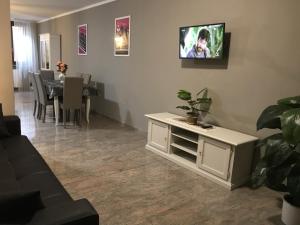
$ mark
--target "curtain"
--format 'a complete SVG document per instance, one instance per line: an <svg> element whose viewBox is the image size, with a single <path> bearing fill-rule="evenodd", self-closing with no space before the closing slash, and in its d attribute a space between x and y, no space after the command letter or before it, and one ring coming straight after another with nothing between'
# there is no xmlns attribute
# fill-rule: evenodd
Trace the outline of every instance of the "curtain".
<svg viewBox="0 0 300 225"><path fill-rule="evenodd" d="M16 69L14 72L14 86L24 91L30 90L29 80L28 76L28 72L38 72L38 61L37 40L37 36L36 23L25 22L21 21L14 21L13 32L14 56L16 63Z"/></svg>

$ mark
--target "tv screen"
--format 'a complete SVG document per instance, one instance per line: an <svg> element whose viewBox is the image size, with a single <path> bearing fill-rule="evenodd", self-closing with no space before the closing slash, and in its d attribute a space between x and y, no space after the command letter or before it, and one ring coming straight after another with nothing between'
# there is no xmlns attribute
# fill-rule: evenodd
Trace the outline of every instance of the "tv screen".
<svg viewBox="0 0 300 225"><path fill-rule="evenodd" d="M223 55L225 26L225 23L220 23L216 24L200 25L196 26L182 27L180 29L180 42L179 57L182 59L222 59Z"/></svg>

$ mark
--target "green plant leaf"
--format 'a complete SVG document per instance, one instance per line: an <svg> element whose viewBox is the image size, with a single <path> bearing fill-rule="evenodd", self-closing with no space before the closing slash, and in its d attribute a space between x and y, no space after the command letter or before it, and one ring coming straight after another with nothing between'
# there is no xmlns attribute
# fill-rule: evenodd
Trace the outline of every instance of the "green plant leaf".
<svg viewBox="0 0 300 225"><path fill-rule="evenodd" d="M251 187L254 188L258 188L264 185L266 181L267 177L266 175L267 167L267 162L263 160L261 160L257 165L254 171L251 176Z"/></svg>
<svg viewBox="0 0 300 225"><path fill-rule="evenodd" d="M278 103L280 105L288 105L288 106L296 108L300 107L300 96L296 96L294 97L290 97L278 100L277 104Z"/></svg>
<svg viewBox="0 0 300 225"><path fill-rule="evenodd" d="M203 89L196 94L196 96L198 96L202 93L203 93L201 98L207 98L208 94L208 90L209 89L205 88Z"/></svg>
<svg viewBox="0 0 300 225"><path fill-rule="evenodd" d="M293 155L294 151L288 143L278 136L278 138L277 139L273 138L267 140L265 146L266 146L265 155L264 157L266 162L267 162L268 167L277 167L283 164Z"/></svg>
<svg viewBox="0 0 300 225"><path fill-rule="evenodd" d="M272 168L274 167L268 167L268 163L264 160L261 160L257 165L251 177L251 187L254 188L258 188L264 185L265 185L270 188L277 191L286 192L287 188L284 182L291 170L291 167L287 164L282 165L279 167Z"/></svg>
<svg viewBox="0 0 300 225"><path fill-rule="evenodd" d="M281 125L284 138L290 143L295 145L299 143L300 143L300 108L296 108L298 109L290 109L290 110L283 113L281 119Z"/></svg>
<svg viewBox="0 0 300 225"><path fill-rule="evenodd" d="M287 111L291 109L291 107L286 105L272 105L268 107L261 113L256 125L258 130L265 128L276 129L276 128L281 129L281 123L280 119L282 114Z"/></svg>
<svg viewBox="0 0 300 225"><path fill-rule="evenodd" d="M203 112L208 112L210 109L212 103L212 99L210 98L199 98L197 99L200 105L199 110Z"/></svg>
<svg viewBox="0 0 300 225"><path fill-rule="evenodd" d="M178 94L177 92L177 97L182 100L189 101L187 100L191 100L192 97L190 92L189 92L185 90L179 90Z"/></svg>
<svg viewBox="0 0 300 225"><path fill-rule="evenodd" d="M194 100L188 100L188 104L191 106L199 104L198 103L198 102Z"/></svg>
<svg viewBox="0 0 300 225"><path fill-rule="evenodd" d="M300 144L296 144L298 145L295 147L295 152L300 153Z"/></svg>
<svg viewBox="0 0 300 225"><path fill-rule="evenodd" d="M258 142L257 146L261 144L264 145L270 140L276 140L280 141L284 138L283 137L282 133L277 133L275 134L274 134L263 139Z"/></svg>
<svg viewBox="0 0 300 225"><path fill-rule="evenodd" d="M177 106L176 108L184 110L190 110L192 109L188 106Z"/></svg>
<svg viewBox="0 0 300 225"><path fill-rule="evenodd" d="M284 182L290 173L292 169L288 163L285 163L278 167L274 167L267 169L266 177L267 176L266 182L266 186L276 191L285 192L287 191L287 187Z"/></svg>
<svg viewBox="0 0 300 225"><path fill-rule="evenodd" d="M260 186L264 184L268 187L274 190L284 192L289 192L290 196L290 203L296 206L300 207L300 96L293 97L282 99L278 101L278 105L273 105L266 108L260 116L257 122L257 129L268 128L274 129L278 128L282 130L282 132L271 136L259 142L256 147L260 149L261 159L256 169L252 175L252 180L256 186Z"/></svg>
<svg viewBox="0 0 300 225"><path fill-rule="evenodd" d="M257 165L253 173L251 179L252 183L252 187L256 188L262 186L264 184L273 189L282 191L286 190L286 186L282 183L285 179L289 171L289 168L292 163L296 162L295 158L292 154L296 154L291 146L283 139L283 134L279 133L270 136L260 141L256 146L261 153L261 159Z"/></svg>
<svg viewBox="0 0 300 225"><path fill-rule="evenodd" d="M200 103L211 103L212 101L212 99L210 98L197 98L197 101Z"/></svg>
<svg viewBox="0 0 300 225"><path fill-rule="evenodd" d="M298 162L293 168L291 172L287 178L287 188L289 193L290 193L292 200L292 204L294 204L296 206L300 207L300 166Z"/></svg>

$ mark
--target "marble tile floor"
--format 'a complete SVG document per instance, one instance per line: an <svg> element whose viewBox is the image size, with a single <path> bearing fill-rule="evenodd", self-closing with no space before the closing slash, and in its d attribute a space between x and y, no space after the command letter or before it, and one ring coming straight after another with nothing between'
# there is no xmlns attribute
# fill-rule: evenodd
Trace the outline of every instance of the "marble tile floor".
<svg viewBox="0 0 300 225"><path fill-rule="evenodd" d="M246 187L239 188L231 192L214 183L144 149L146 141L146 134L107 118L96 114L91 115L91 123L88 127L85 123L81 128L71 129L65 129L61 126L56 127L53 120L51 106L47 112L46 124L33 117L32 93L26 92L18 92L15 94L16 100L16 114L20 116L22 123L22 133L27 136L45 159L64 186L74 199L88 198L100 215L101 224L106 225L283 225L280 221L280 213L281 195L265 188L254 191Z"/></svg>

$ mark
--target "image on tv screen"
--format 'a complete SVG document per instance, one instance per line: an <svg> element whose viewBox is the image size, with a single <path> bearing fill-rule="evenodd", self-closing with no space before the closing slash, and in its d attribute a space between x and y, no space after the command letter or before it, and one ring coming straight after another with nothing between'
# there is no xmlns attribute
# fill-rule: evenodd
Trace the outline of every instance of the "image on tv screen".
<svg viewBox="0 0 300 225"><path fill-rule="evenodd" d="M223 56L223 44L225 28L225 23L219 23L221 24L204 25L185 27L180 28L180 58L185 59L221 59Z"/></svg>

